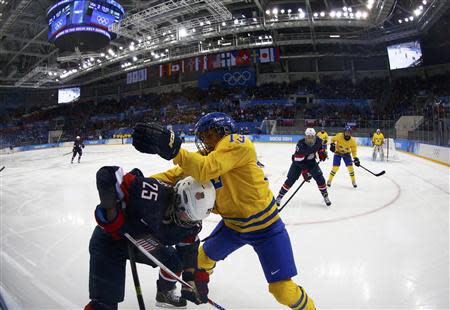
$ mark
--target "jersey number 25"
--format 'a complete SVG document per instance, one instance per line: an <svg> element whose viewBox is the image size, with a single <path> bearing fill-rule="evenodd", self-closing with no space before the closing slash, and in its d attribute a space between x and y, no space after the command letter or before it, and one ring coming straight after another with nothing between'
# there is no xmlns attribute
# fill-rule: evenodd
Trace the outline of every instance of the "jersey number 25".
<svg viewBox="0 0 450 310"><path fill-rule="evenodd" d="M141 198L151 200L157 201L158 197L158 185L156 184L150 184L146 182L143 182L143 188L141 194Z"/></svg>

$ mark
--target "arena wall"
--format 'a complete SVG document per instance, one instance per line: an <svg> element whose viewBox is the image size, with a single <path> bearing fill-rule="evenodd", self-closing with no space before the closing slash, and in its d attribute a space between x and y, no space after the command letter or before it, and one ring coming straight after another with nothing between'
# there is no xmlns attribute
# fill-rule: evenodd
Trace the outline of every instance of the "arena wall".
<svg viewBox="0 0 450 310"><path fill-rule="evenodd" d="M395 139L396 150L399 151L415 155L450 167L450 148L426 144L404 139ZM255 143L296 143L299 139L303 137L302 135L251 135L247 136ZM6 148L0 150L0 154L10 154L16 152L26 151L49 148L64 147L71 147L74 142L66 142L62 143L46 144L16 147L12 149ZM87 145L110 145L131 144L132 140L131 138L125 138L123 139L113 139L91 140L83 141ZM371 146L372 144L371 139L366 137L355 137L358 145L361 146ZM195 141L194 136L185 136L185 143L191 143Z"/></svg>

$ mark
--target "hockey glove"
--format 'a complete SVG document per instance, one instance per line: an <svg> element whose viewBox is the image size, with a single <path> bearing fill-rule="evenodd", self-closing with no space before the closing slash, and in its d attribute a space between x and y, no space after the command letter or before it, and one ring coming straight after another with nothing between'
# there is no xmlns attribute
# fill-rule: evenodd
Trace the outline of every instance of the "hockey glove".
<svg viewBox="0 0 450 310"><path fill-rule="evenodd" d="M319 149L318 154L320 162L321 161L325 161L328 157L327 152L324 148L320 148L322 149Z"/></svg>
<svg viewBox="0 0 450 310"><path fill-rule="evenodd" d="M189 272L184 272L182 277L184 281L188 282L194 289L183 285L181 291L181 296L185 299L190 301L198 305L198 304L207 303L208 301L208 295L209 291L208 287L209 279L209 274L205 270L201 269L194 272L195 273Z"/></svg>
<svg viewBox="0 0 450 310"><path fill-rule="evenodd" d="M360 166L360 162L359 158L355 157L353 160L353 161L355 165L355 166L359 167Z"/></svg>
<svg viewBox="0 0 450 310"><path fill-rule="evenodd" d="M106 209L98 205L95 210L95 218L99 226L105 231L112 235L113 239L118 240L122 238L122 236L125 232L125 220L123 212L120 207L116 207L116 214L114 218L110 220L107 220Z"/></svg>
<svg viewBox="0 0 450 310"><path fill-rule="evenodd" d="M305 181L308 182L311 180L312 176L310 172L308 170L304 169L303 171L302 169L302 175Z"/></svg>
<svg viewBox="0 0 450 310"><path fill-rule="evenodd" d="M166 129L158 123L139 123L134 127L134 131L132 135L133 140L132 144L140 152L151 154L157 154L167 160L173 159L178 153L182 142L180 137L171 130Z"/></svg>
<svg viewBox="0 0 450 310"><path fill-rule="evenodd" d="M335 143L331 143L330 146L330 151L334 153L336 149Z"/></svg>

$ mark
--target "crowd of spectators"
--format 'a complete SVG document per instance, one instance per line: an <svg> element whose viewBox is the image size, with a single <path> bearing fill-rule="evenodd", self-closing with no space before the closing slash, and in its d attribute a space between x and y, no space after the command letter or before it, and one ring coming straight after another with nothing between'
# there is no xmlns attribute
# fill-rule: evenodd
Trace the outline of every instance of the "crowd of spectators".
<svg viewBox="0 0 450 310"><path fill-rule="evenodd" d="M97 102L90 100L84 100L77 102L49 107L20 107L2 115L0 131L1 135L1 146L43 143L47 143L48 130L62 129L64 133L59 141L72 141L74 136L79 135L85 138L111 138L118 129L131 128L136 122L155 121L168 125L194 124L200 116L212 111L228 112L237 122L256 123L252 128L244 127L244 131L256 130L263 119L280 120L284 123L295 124L292 120L296 118L317 119L326 127L339 127L349 122L356 122L362 127L370 120L383 118L389 119L411 107L411 103L417 96L427 98L420 108L425 115L433 115L437 113L445 117L448 109L443 102L439 100L440 96L450 96L450 75L443 75L424 80L417 78L400 78L392 82L388 103L382 106L382 98L390 84L385 79L366 79L354 84L349 79L325 79L319 84L312 80L305 79L289 83L270 83L255 87L233 88L212 87L207 90L195 88L187 88L180 92L123 97L119 100L108 99ZM288 101L296 95L310 98L303 101ZM333 104L332 99L340 100L340 104ZM319 103L314 98L325 100Z"/></svg>

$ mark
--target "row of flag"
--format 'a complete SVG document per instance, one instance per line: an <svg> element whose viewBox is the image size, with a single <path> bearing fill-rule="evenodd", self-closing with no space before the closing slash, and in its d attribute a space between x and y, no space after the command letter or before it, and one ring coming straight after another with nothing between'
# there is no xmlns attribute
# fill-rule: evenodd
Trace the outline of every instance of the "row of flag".
<svg viewBox="0 0 450 310"><path fill-rule="evenodd" d="M174 74L189 72L200 72L236 66L247 66L256 63L260 63L279 62L280 58L279 48L262 48L260 49L253 49L251 50L247 49L207 55L195 57L160 65L158 67L158 76L161 77L170 76Z"/></svg>
<svg viewBox="0 0 450 310"><path fill-rule="evenodd" d="M150 70L160 78L168 77L184 73L202 72L237 66L248 66L257 63L261 63L280 62L280 52L279 48L269 47L270 48L250 49L246 49L207 55L194 57L168 63L157 65L156 67L148 68L148 74L143 69L136 71L127 73L127 84L130 84L146 80L148 75L150 75ZM156 73L153 72L156 68Z"/></svg>

